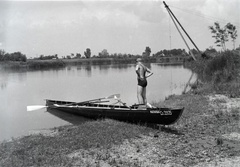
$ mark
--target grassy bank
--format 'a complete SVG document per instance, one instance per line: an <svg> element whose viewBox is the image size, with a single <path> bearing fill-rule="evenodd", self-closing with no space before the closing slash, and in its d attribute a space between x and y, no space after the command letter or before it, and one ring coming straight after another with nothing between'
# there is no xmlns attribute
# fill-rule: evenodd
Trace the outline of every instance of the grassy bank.
<svg viewBox="0 0 240 167"><path fill-rule="evenodd" d="M180 120L175 124L168 127L163 127L157 128L141 125L131 124L107 119L92 121L76 126L66 126L53 129L48 133L37 134L24 137L7 142L0 143L0 166L95 166L149 166L157 165L192 166L200 163L213 161L220 158L226 158L240 156L240 141L225 137L224 136L234 133L240 134L239 122L240 118L239 110L236 108L225 109L213 104L227 104L227 99L214 99L210 100L210 96L189 94L178 96L173 96L169 99L158 105L161 106L184 106L185 110Z"/></svg>
<svg viewBox="0 0 240 167"><path fill-rule="evenodd" d="M67 156L70 154L81 149L87 150L93 148L100 148L105 149L109 148L114 144L118 144L122 143L124 139L129 139L138 137L142 134L147 134L148 130L152 131L146 127L137 126L125 123L109 120L100 120L96 121L90 121L86 123L79 126L67 126L54 129L55 135L41 135L43 134L27 136L20 139L5 143L5 142L1 144L0 149L0 166L66 166L70 166L75 163L75 159Z"/></svg>
<svg viewBox="0 0 240 167"><path fill-rule="evenodd" d="M205 86L200 89L206 89L203 91L208 92L210 92L226 94L232 97L240 97L240 52L238 51L224 51L226 52L219 53L214 56L215 57L204 58L198 57L198 61L192 61L185 64L187 68L193 69L192 70L196 73L197 73L199 80L201 84L199 86L201 87L203 82ZM195 83L194 87L197 87L197 85L199 83Z"/></svg>

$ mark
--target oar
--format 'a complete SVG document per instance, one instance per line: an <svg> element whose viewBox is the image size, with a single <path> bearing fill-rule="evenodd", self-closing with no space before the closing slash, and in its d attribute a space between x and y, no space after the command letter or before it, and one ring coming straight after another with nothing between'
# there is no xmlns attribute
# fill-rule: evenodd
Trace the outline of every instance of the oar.
<svg viewBox="0 0 240 167"><path fill-rule="evenodd" d="M27 106L27 111L31 111L43 109L48 107L49 106L37 105L33 105L31 106Z"/></svg>
<svg viewBox="0 0 240 167"><path fill-rule="evenodd" d="M120 98L118 97L114 97L115 101L116 100L118 101L114 104L120 103L124 106L130 109L132 109L130 107L125 104L127 103L122 102Z"/></svg>
<svg viewBox="0 0 240 167"><path fill-rule="evenodd" d="M103 99L114 99L112 98L116 99L120 98L120 94L114 94L112 95L111 95L107 97L95 99L81 102L76 102L65 105L66 106L68 106L74 104L80 104L90 102L97 101L97 100L101 101ZM27 106L27 111L33 111L43 109L48 107L49 106L39 105L34 105L30 106ZM55 107L59 107L60 106L54 105Z"/></svg>
<svg viewBox="0 0 240 167"><path fill-rule="evenodd" d="M67 105L78 104L88 103L89 102L100 101L104 99L116 99L120 98L120 94L114 94L112 95L111 95L107 97L95 99L81 102L67 104Z"/></svg>

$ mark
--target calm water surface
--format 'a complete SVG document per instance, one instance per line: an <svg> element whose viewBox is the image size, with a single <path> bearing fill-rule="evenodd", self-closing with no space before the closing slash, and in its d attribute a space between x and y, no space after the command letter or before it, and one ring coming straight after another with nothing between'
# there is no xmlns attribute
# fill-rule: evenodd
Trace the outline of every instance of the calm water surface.
<svg viewBox="0 0 240 167"><path fill-rule="evenodd" d="M52 99L76 101L78 102L98 98L105 97L117 93L121 94L121 99L129 105L137 103L136 91L137 79L136 81L135 65L97 65L95 66L75 66L67 67L63 69L38 71L7 71L0 68L0 141L11 139L11 137L18 137L22 135L26 135L41 130L63 125L70 124L77 121L82 121L80 117L73 121L77 117L66 115L61 118L47 112L45 108L37 111L27 112L26 106L31 105L45 105L44 99ZM148 66L155 74L148 79L147 96L149 102L157 102L172 94L181 94L187 82L191 75L191 71L180 66L164 66L157 64L148 64Z"/></svg>

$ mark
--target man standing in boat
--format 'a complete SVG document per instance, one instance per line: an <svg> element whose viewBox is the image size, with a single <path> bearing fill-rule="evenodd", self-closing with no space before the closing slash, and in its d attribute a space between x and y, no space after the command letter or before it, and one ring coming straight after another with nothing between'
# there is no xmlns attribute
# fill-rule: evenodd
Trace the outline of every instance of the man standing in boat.
<svg viewBox="0 0 240 167"><path fill-rule="evenodd" d="M143 59L139 58L135 61L137 62L136 65L137 81L138 81L137 90L137 96L139 104L145 104L145 105L147 104L146 93L147 79L145 79L149 77L153 74L150 69L149 69L145 66L143 65L142 60Z"/></svg>

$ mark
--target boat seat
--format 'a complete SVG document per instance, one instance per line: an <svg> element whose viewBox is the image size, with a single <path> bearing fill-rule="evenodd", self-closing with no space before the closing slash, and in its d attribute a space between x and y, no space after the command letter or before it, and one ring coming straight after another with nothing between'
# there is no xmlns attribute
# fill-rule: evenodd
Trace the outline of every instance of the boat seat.
<svg viewBox="0 0 240 167"><path fill-rule="evenodd" d="M148 107L144 104L139 104L137 109L142 110L148 109L146 108Z"/></svg>

